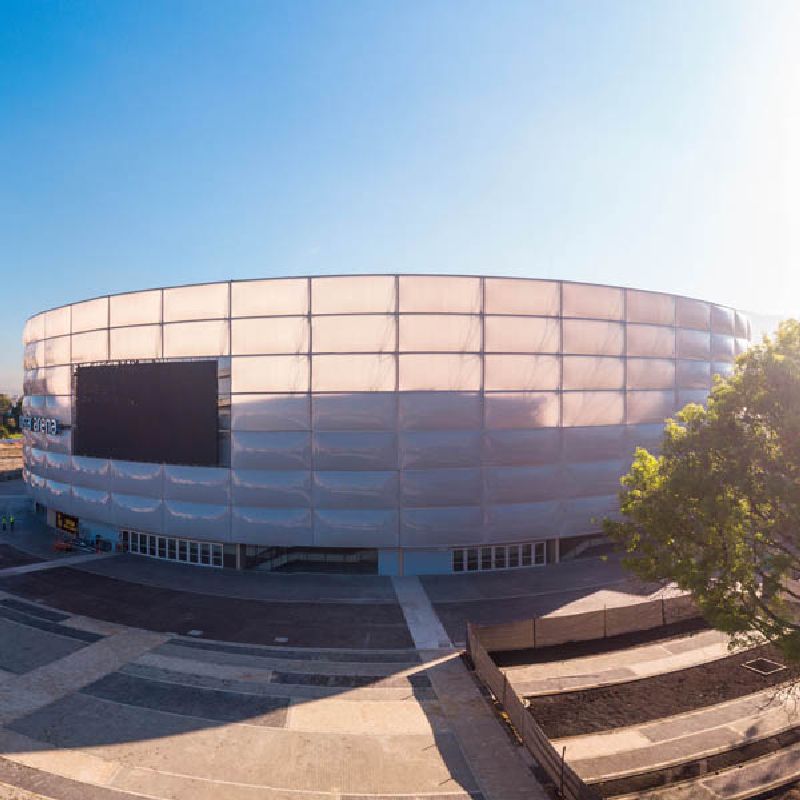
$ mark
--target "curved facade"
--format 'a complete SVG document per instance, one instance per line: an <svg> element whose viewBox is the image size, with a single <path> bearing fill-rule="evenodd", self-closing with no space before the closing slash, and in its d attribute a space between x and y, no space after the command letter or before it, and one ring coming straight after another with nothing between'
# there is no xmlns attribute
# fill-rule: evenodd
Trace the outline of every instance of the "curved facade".
<svg viewBox="0 0 800 800"><path fill-rule="evenodd" d="M214 542L226 552L225 563L241 565L266 552L274 566L287 563L286 552L333 553L362 549L375 553L381 573L417 573L525 566L558 558L598 527L592 520L614 511L619 480L636 445L655 446L663 419L687 402L705 400L714 373L728 374L735 356L749 345L749 321L733 309L682 297L607 286L514 278L414 275L374 275L237 281L159 289L104 297L57 308L30 318L25 327L25 478L38 506L78 519L81 531L138 543L154 556L180 558L182 542ZM202 467L96 458L72 454L75 371L79 364L214 359L218 366L218 466Z"/></svg>

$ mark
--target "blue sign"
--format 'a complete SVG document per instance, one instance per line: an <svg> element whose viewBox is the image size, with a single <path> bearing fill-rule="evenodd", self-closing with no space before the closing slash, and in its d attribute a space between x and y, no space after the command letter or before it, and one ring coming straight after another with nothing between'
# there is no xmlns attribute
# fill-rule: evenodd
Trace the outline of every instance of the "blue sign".
<svg viewBox="0 0 800 800"><path fill-rule="evenodd" d="M21 428L26 431L46 433L50 435L56 435L60 434L62 429L61 424L57 419L37 416L22 416L20 419Z"/></svg>

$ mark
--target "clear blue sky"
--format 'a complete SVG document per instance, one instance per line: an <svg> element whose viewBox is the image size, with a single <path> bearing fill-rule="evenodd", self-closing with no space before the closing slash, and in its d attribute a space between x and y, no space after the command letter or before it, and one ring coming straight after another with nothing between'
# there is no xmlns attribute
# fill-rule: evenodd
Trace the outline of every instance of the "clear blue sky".
<svg viewBox="0 0 800 800"><path fill-rule="evenodd" d="M484 2L454 1L155 0L0 0L0 271L4 287L0 331L0 390L20 390L23 319L43 308L104 293L165 284L282 274L375 271L481 272L602 281L684 293L764 312L798 313L800 280L800 4L796 0Z"/></svg>

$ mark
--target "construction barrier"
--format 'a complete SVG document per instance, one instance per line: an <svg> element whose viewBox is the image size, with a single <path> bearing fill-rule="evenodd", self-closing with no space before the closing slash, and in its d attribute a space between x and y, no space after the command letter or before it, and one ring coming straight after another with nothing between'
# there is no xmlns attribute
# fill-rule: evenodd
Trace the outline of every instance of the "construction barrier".
<svg viewBox="0 0 800 800"><path fill-rule="evenodd" d="M523 745L552 782L564 800L600 800L600 794L582 780L566 762L564 752L558 753L546 735L508 681L506 677L492 660L481 640L482 635L473 624L467 624L467 648L475 669L476 674L503 708Z"/></svg>
<svg viewBox="0 0 800 800"><path fill-rule="evenodd" d="M492 625L472 625L473 629L479 633L482 645L489 652L518 650L559 645L571 642L587 641L652 629L676 622L697 618L701 615L690 595L678 595L672 597L566 615L551 615Z"/></svg>

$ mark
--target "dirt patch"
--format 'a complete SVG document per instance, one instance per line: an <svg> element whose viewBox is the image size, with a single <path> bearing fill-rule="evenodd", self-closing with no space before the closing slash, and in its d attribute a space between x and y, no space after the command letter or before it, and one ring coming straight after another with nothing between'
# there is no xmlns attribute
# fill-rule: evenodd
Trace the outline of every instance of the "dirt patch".
<svg viewBox="0 0 800 800"><path fill-rule="evenodd" d="M593 733L652 721L731 700L800 678L800 664L769 675L762 675L745 668L741 665L758 657L768 658L784 665L785 659L775 647L767 645L686 669L606 687L530 698L530 711L551 739Z"/></svg>
<svg viewBox="0 0 800 800"><path fill-rule="evenodd" d="M612 652L640 645L655 644L686 636L709 628L708 624L700 617L645 630L599 639L577 642L572 642L553 646L510 651L495 651L491 652L492 660L500 667L523 666L533 664L560 661Z"/></svg>

